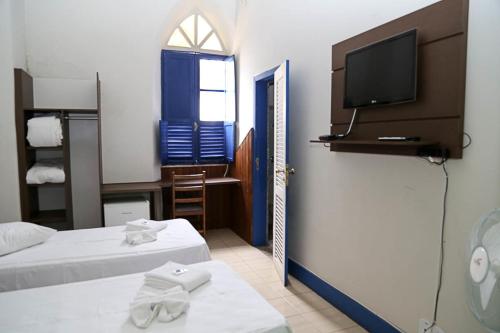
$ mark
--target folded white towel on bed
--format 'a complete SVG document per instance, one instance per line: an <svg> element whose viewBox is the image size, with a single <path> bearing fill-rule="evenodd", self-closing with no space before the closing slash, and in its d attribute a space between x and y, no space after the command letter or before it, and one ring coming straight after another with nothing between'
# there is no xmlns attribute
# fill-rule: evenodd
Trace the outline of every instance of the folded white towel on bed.
<svg viewBox="0 0 500 333"><path fill-rule="evenodd" d="M137 245L157 240L157 233L166 228L167 226L167 221L157 221L142 219L126 222L125 233L126 231L126 242L132 245Z"/></svg>
<svg viewBox="0 0 500 333"><path fill-rule="evenodd" d="M211 279L211 275L208 271L192 269L190 267L173 262L168 262L168 263L153 270L145 273L145 285L159 289L168 289L177 286L182 286L183 290L190 291L207 282Z"/></svg>
<svg viewBox="0 0 500 333"><path fill-rule="evenodd" d="M157 231L155 230L139 230L135 231L126 231L126 242L132 245L137 245L149 242L152 242L157 240Z"/></svg>
<svg viewBox="0 0 500 333"><path fill-rule="evenodd" d="M26 175L26 180L28 184L60 183L65 183L65 178L64 165L61 159L54 159L52 160L41 160L35 163L28 171Z"/></svg>
<svg viewBox="0 0 500 333"><path fill-rule="evenodd" d="M167 221L161 221L147 220L142 218L137 220L127 222L125 230L128 231L132 231L151 230L160 231L166 228L167 226Z"/></svg>
<svg viewBox="0 0 500 333"><path fill-rule="evenodd" d="M130 315L133 323L140 328L147 328L156 317L162 322L168 322L177 318L189 308L189 294L179 286L166 290L159 290L143 286L139 291L134 300L130 305Z"/></svg>
<svg viewBox="0 0 500 333"><path fill-rule="evenodd" d="M54 116L46 116L44 117L35 117L28 120L27 125L27 132L28 130L27 139L32 147L40 147L61 146L63 137L62 133L62 129L60 119Z"/></svg>

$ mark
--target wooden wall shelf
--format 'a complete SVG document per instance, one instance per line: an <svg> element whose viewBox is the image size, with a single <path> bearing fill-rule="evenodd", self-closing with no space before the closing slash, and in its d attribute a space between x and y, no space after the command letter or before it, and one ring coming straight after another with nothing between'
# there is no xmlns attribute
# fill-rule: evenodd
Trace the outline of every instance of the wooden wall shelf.
<svg viewBox="0 0 500 333"><path fill-rule="evenodd" d="M40 151L45 150L47 151L62 150L63 148L62 144L61 146L43 147L39 147L27 146L26 149L29 150L36 150Z"/></svg>
<svg viewBox="0 0 500 333"><path fill-rule="evenodd" d="M329 148L333 151L344 152L371 153L376 154L403 155L418 156L426 156L443 157L448 155L448 151L440 146L438 142L428 141L396 141L396 142L372 140L335 140L331 141L319 140L310 140L310 143L318 143L329 144Z"/></svg>
<svg viewBox="0 0 500 333"><path fill-rule="evenodd" d="M25 108L24 110L25 112L42 113L62 113L60 112L71 114L96 114L98 113L98 109L71 109L51 108Z"/></svg>
<svg viewBox="0 0 500 333"><path fill-rule="evenodd" d="M38 187L36 188L45 187L62 187L66 184L64 183L44 183L42 184L28 184L29 187Z"/></svg>
<svg viewBox="0 0 500 333"><path fill-rule="evenodd" d="M45 224L53 222L56 223L60 223L65 222L66 218L66 211L65 209L62 209L58 210L42 210L37 212L31 219L32 223Z"/></svg>
<svg viewBox="0 0 500 333"><path fill-rule="evenodd" d="M389 141L367 140L334 140L330 141L318 140L310 140L311 143L325 143L342 146L345 145L366 146L391 147L418 147L433 146L437 146L438 144L437 142L427 141Z"/></svg>

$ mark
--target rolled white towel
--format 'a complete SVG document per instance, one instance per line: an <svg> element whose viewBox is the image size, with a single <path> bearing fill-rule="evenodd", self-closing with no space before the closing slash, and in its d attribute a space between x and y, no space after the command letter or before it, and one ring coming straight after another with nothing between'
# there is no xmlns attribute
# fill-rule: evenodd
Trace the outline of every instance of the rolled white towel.
<svg viewBox="0 0 500 333"><path fill-rule="evenodd" d="M43 117L35 117L28 120L27 125L27 132L28 130L27 139L32 147L40 147L61 146L63 137L62 133L62 129L60 119L54 116L45 116Z"/></svg>
<svg viewBox="0 0 500 333"><path fill-rule="evenodd" d="M132 231L151 230L160 231L166 228L167 226L167 221L159 221L147 220L142 218L137 220L127 222L126 225L125 231Z"/></svg>
<svg viewBox="0 0 500 333"><path fill-rule="evenodd" d="M63 161L55 159L53 160L41 160L35 163L28 171L26 175L26 180L28 184L60 183L65 183L65 175Z"/></svg>
<svg viewBox="0 0 500 333"><path fill-rule="evenodd" d="M130 305L130 315L133 323L140 328L147 328L156 317L162 322L168 322L177 318L189 308L189 296L188 292L184 291L180 286L166 290L158 290L143 286L138 292L134 300Z"/></svg>
<svg viewBox="0 0 500 333"><path fill-rule="evenodd" d="M211 275L208 271L192 269L188 266L183 265L173 262L169 262L164 265L146 273L145 274L145 285L159 289L168 289L176 286L180 286L187 291L191 291L203 284L207 282L211 279Z"/></svg>
<svg viewBox="0 0 500 333"><path fill-rule="evenodd" d="M156 241L157 239L157 231L155 230L138 230L134 231L126 231L126 242L132 245L139 245L144 243Z"/></svg>

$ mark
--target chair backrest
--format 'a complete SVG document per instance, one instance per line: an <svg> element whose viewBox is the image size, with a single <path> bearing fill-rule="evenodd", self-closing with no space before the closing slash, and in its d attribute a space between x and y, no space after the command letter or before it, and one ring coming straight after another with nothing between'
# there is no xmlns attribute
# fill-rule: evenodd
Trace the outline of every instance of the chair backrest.
<svg viewBox="0 0 500 333"><path fill-rule="evenodd" d="M201 174L180 175L176 175L175 172L172 172L172 192L174 198L178 192L197 192L202 193L203 197L205 196L205 181L206 175L204 170Z"/></svg>
<svg viewBox="0 0 500 333"><path fill-rule="evenodd" d="M201 227L196 229L202 234L205 235L206 230L205 213L205 184L206 175L204 170L201 174L177 175L172 171L172 212L173 218L189 216L201 216Z"/></svg>

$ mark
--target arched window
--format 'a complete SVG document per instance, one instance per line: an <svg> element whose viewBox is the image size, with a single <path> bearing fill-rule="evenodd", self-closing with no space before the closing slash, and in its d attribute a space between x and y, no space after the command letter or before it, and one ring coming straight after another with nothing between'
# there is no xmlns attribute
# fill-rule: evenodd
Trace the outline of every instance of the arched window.
<svg viewBox="0 0 500 333"><path fill-rule="evenodd" d="M178 49L187 49L199 52L212 52L221 53L225 52L223 45L217 33L203 16L199 14L192 14L181 22L179 26L174 30L167 43L167 46Z"/></svg>

